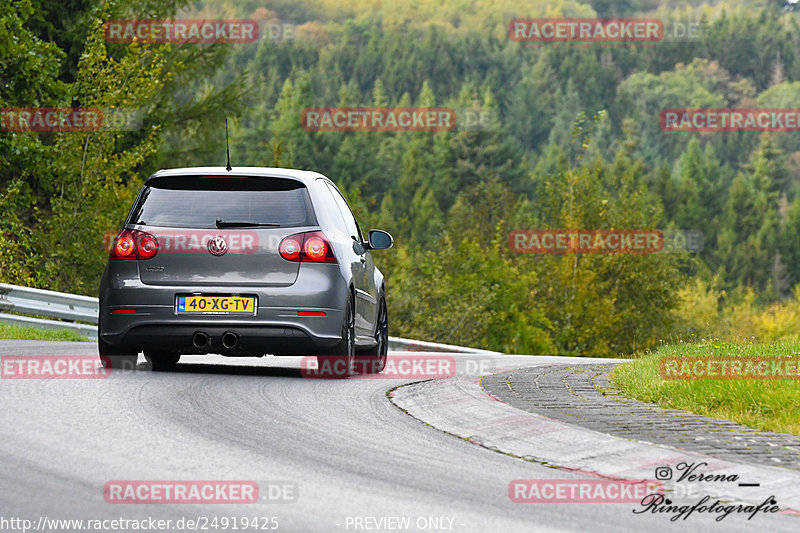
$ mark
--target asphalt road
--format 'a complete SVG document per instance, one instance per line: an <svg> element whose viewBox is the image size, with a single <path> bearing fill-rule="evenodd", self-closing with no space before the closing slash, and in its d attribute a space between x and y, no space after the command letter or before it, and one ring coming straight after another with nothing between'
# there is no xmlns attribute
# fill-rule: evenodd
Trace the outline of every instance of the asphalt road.
<svg viewBox="0 0 800 533"><path fill-rule="evenodd" d="M738 516L718 524L705 514L675 523L663 516L633 514L633 503L518 504L509 500L508 485L514 479L585 479L581 475L493 452L425 425L394 406L386 396L388 390L413 379L314 380L301 377L299 358L228 359L217 356L192 356L171 373L149 373L142 357L136 371L113 372L107 379L60 380L0 379L0 531L21 531L19 519L31 520L32 527L51 519L172 519L167 531L234 531L232 519L239 519L239 531L277 530L295 532L382 531L689 531L699 529L719 531L752 531L755 526L773 531L796 529L800 519L784 516L764 517L752 522ZM103 486L114 480L256 480L263 494L277 487L293 489L297 498L248 504L115 504L104 501ZM94 344L21 341L0 341L0 355L96 355ZM463 369L468 359L475 365L498 369L557 362L574 363L598 361L589 359L519 356L497 357L454 355ZM78 525L44 526L39 531L75 531ZM94 529L85 521L82 531L137 531L128 527ZM241 528L241 519L261 517L257 528ZM199 520L198 528L187 528L185 519Z"/></svg>

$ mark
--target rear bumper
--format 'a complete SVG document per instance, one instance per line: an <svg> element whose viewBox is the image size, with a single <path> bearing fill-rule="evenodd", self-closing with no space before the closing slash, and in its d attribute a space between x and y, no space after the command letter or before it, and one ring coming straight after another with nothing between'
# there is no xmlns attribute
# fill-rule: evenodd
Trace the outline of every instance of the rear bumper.
<svg viewBox="0 0 800 533"><path fill-rule="evenodd" d="M101 335L102 339L113 346L131 346L143 351L158 350L176 351L180 353L215 353L231 356L249 356L269 354L290 355L307 355L328 351L340 341L338 337L325 337L313 336L306 331L295 327L240 325L206 325L135 325L121 336ZM194 347L192 339L196 332L206 333L210 338L210 343L199 348ZM234 347L226 348L222 342L222 335L231 331L238 337L238 341Z"/></svg>
<svg viewBox="0 0 800 533"><path fill-rule="evenodd" d="M290 354L301 355L327 352L340 341L343 317L348 291L336 265L315 265L311 268L301 268L297 283L287 287L187 286L163 286L142 284L133 261L111 264L104 274L100 293L99 338L113 348L124 347L135 351L166 350L184 353L216 353L235 356L274 354ZM257 297L256 315L177 314L174 296L187 293L253 295ZM199 330L211 336L210 344L201 348L193 346L192 337ZM235 333L239 339L235 347L225 349L220 338L227 331ZM324 311L326 316L297 316L300 310ZM111 314L116 309L136 310L134 314Z"/></svg>

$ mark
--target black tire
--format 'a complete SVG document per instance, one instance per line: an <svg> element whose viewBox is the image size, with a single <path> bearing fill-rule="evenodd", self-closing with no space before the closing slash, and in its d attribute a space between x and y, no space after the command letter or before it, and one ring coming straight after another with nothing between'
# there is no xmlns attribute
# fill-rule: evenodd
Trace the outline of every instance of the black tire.
<svg viewBox="0 0 800 533"><path fill-rule="evenodd" d="M333 372L325 372L321 377L345 379L352 375L355 358L355 315L353 307L352 299L348 298L346 305L342 324L341 339L339 343L331 350L329 355L317 355L318 365L322 369L333 369Z"/></svg>
<svg viewBox="0 0 800 533"><path fill-rule="evenodd" d="M135 349L122 346L112 346L98 338L98 350L102 365L107 368L126 370L135 370L138 359L138 353L132 353Z"/></svg>
<svg viewBox="0 0 800 533"><path fill-rule="evenodd" d="M177 353L165 353L159 352L157 353L145 353L145 358L151 365L152 371L168 371L174 369L181 357L181 355Z"/></svg>
<svg viewBox="0 0 800 533"><path fill-rule="evenodd" d="M386 365L388 352L388 311L385 296L382 295L379 301L375 333L376 345L370 349L362 350L356 350L355 364L355 368L358 373L366 374L379 373L383 371Z"/></svg>

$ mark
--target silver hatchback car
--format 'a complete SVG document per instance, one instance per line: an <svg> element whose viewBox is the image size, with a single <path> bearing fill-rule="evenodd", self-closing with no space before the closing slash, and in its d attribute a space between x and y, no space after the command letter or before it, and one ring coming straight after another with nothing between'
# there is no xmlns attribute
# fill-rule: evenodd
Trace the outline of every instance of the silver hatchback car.
<svg viewBox="0 0 800 533"><path fill-rule="evenodd" d="M373 263L370 250L391 248L394 239L384 231L372 230L365 241L354 215L334 182L316 172L277 168L240 167L227 171L223 166L160 170L145 182L119 234L111 241L109 259L100 283L98 348L104 363L116 368L133 368L141 351L157 371L173 367L183 354L215 353L228 356L313 355L343 363L342 378L353 372L382 372L388 348L388 317L384 277Z"/></svg>

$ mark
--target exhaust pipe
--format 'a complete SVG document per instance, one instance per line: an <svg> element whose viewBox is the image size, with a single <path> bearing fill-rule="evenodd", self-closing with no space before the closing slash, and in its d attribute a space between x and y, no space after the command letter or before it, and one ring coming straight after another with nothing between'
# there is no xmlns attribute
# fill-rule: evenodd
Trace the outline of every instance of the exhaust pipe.
<svg viewBox="0 0 800 533"><path fill-rule="evenodd" d="M229 331L223 334L221 338L222 344L226 349L230 349L235 347L238 343L239 337L235 332Z"/></svg>
<svg viewBox="0 0 800 533"><path fill-rule="evenodd" d="M206 333L202 331L198 331L193 334L192 340L193 346L198 349L206 347L210 342L210 336Z"/></svg>

